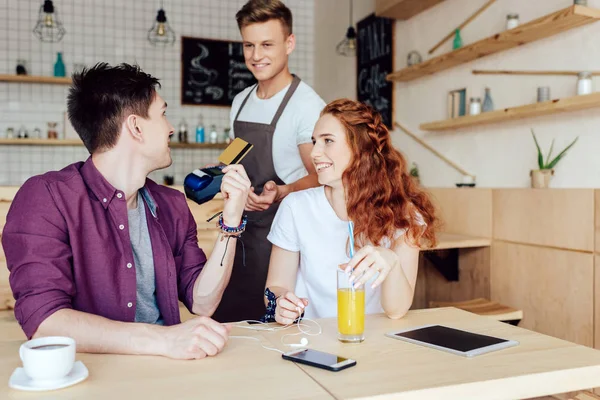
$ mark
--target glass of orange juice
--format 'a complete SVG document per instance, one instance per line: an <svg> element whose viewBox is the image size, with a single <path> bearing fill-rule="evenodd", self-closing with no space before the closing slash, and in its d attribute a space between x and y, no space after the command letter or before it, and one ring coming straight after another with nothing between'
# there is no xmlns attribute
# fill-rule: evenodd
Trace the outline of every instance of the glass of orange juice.
<svg viewBox="0 0 600 400"><path fill-rule="evenodd" d="M345 270L337 269L337 281L338 339L343 342L352 343L358 343L364 340L365 299L364 285L358 289L354 289L352 285L349 281L350 274L343 271Z"/></svg>

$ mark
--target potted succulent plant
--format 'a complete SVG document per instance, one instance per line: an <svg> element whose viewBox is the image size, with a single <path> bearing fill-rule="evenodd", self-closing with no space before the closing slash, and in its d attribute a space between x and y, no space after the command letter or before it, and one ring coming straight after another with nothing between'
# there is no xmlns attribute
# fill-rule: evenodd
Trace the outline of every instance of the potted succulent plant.
<svg viewBox="0 0 600 400"><path fill-rule="evenodd" d="M557 164L565 155L568 150L578 141L578 136L552 160L551 159L554 143L554 139L553 139L545 161L536 137L532 128L531 132L537 149L538 157L538 165L539 169L535 170L531 170L530 174L531 178L531 188L548 188L551 176L554 174L554 168Z"/></svg>
<svg viewBox="0 0 600 400"><path fill-rule="evenodd" d="M419 172L417 164L413 162L409 173L412 178L417 185L420 184L420 179Z"/></svg>

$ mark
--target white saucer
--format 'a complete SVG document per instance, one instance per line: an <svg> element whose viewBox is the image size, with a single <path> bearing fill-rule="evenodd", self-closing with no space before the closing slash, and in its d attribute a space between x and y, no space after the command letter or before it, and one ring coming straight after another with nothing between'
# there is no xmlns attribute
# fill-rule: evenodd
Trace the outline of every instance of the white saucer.
<svg viewBox="0 0 600 400"><path fill-rule="evenodd" d="M9 387L16 389L28 391L43 391L60 389L74 385L88 378L89 372L85 365L80 361L76 361L70 373L62 379L50 381L35 381L26 375L23 368L21 367L16 368L9 380Z"/></svg>

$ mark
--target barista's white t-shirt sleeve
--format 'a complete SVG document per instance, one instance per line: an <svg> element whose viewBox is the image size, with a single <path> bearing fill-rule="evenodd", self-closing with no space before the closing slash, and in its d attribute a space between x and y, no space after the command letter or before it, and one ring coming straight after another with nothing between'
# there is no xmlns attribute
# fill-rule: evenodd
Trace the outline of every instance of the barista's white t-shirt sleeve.
<svg viewBox="0 0 600 400"><path fill-rule="evenodd" d="M267 238L271 243L285 250L296 252L300 251L298 232L292 209L293 208L288 198L284 198L280 205L272 224L270 232Z"/></svg>

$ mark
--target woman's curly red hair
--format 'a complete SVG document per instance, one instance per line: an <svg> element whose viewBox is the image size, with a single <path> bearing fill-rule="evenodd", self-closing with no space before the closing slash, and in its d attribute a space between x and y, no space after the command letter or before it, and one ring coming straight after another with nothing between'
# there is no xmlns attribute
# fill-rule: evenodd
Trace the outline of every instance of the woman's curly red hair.
<svg viewBox="0 0 600 400"><path fill-rule="evenodd" d="M320 114L329 114L337 118L346 129L347 141L352 152L351 163L344 172L342 178L345 187L348 218L354 222L356 242L362 246L368 242L378 245L384 237L393 238L397 230L406 229L407 238L413 244L434 246L436 242L434 229L437 222L434 212L434 207L427 194L417 186L407 171L406 161L399 151L393 147L390 134L379 113L365 104L347 99L338 99L328 104Z"/></svg>

